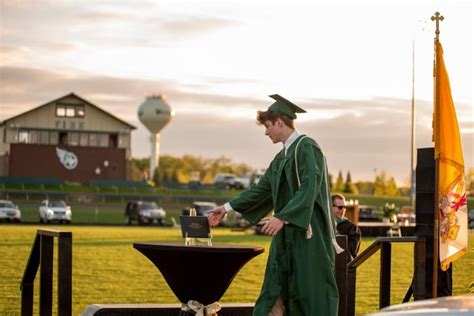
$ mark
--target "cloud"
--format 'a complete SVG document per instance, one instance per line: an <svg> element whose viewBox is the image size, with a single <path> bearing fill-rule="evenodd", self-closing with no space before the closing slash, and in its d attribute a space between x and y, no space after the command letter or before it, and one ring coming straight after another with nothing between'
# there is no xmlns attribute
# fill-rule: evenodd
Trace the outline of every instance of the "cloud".
<svg viewBox="0 0 474 316"><path fill-rule="evenodd" d="M161 27L163 28L174 36L185 37L192 37L198 35L208 33L217 30L233 26L238 24L238 22L232 20L219 18L209 17L187 17L185 18L180 18L161 23Z"/></svg>
<svg viewBox="0 0 474 316"><path fill-rule="evenodd" d="M280 145L273 145L264 134L264 128L255 124L255 112L268 106L271 101L266 95L251 97L194 92L190 87L171 80L144 80L95 75L83 72L66 72L5 66L0 68L0 121L70 93L74 92L105 110L139 128L132 135L132 156L145 158L149 153L148 132L138 120L136 113L145 96L152 93L165 93L168 97L168 101L177 113L173 120L161 133L161 153L180 156L186 153L206 157L218 157L222 155L232 158L236 162L244 162L258 168L265 167L280 149ZM374 98L369 100L304 99L297 103L307 110L308 114L301 114L297 121L298 129L316 139L326 153L331 173L350 170L354 179L374 179L374 168L378 171L385 170L402 182L408 175L410 166L411 104L409 100L390 98ZM431 102L417 100L417 147L431 147ZM463 147L467 168L473 165L473 133L463 134ZM472 121L460 122L461 128L472 129ZM226 83L226 77L218 80ZM466 104L460 108L469 108Z"/></svg>
<svg viewBox="0 0 474 316"><path fill-rule="evenodd" d="M100 23L121 22L131 22L139 20L137 16L130 14L107 11L91 10L87 10L86 12L82 12L75 17L81 22L86 23Z"/></svg>

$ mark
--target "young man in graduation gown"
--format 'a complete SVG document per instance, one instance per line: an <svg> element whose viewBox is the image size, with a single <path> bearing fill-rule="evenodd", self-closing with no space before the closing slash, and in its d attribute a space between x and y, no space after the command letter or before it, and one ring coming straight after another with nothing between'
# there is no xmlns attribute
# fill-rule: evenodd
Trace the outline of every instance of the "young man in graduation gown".
<svg viewBox="0 0 474 316"><path fill-rule="evenodd" d="M337 315L338 305L338 293L334 273L335 250L341 251L335 240L335 231L328 184L327 169L325 158L318 144L312 139L297 132L294 126L295 113L304 113L305 111L279 95L270 95L276 101L265 111L259 111L257 115L257 123L265 126L265 134L275 143L282 142L283 148L275 157L259 182L224 205L220 206L209 212L209 222L211 226L217 225L228 211L236 210L252 223L264 222L262 232L273 237L271 244L263 285L254 309L254 315L262 316L273 315L287 315L326 316ZM268 216L273 209L273 215Z"/></svg>

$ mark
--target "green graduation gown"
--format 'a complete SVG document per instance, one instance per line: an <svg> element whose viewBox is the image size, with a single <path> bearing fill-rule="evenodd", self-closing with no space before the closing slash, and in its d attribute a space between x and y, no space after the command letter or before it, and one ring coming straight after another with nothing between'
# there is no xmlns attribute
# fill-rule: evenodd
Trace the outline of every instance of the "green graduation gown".
<svg viewBox="0 0 474 316"><path fill-rule="evenodd" d="M331 237L333 236L332 213L328 208L329 189L325 177L327 171L323 154L316 142L307 136L298 144L297 154L298 168L301 186L299 186L295 168L295 148L302 135L291 144L285 157L283 149L277 154L264 175L257 184L230 201L230 205L252 223L256 223L273 209L275 216L287 223L272 240L262 289L254 309L254 315L267 316L278 297L282 297L287 315L329 316L338 314L338 293L334 273L334 259L335 255ZM313 236L307 240L306 231L311 224Z"/></svg>

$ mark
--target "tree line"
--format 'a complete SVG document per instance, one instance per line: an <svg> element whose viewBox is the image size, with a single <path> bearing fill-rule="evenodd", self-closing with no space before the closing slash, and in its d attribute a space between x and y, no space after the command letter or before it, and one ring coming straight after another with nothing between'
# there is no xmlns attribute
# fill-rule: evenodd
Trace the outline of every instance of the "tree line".
<svg viewBox="0 0 474 316"><path fill-rule="evenodd" d="M131 167L132 171L132 180L137 181L143 181L144 177L153 181L158 184L177 183L188 183L193 181L197 181L203 184L212 184L214 180L214 176L219 173L232 173L238 175L255 172L255 168L243 163L236 163L226 157L222 156L218 158L204 158L191 155L185 155L181 157L175 157L168 155L160 156L159 165L155 173L152 177L148 176L149 168L149 159L132 159Z"/></svg>
<svg viewBox="0 0 474 316"><path fill-rule="evenodd" d="M232 173L240 176L247 173L252 173L256 172L255 168L243 163L235 163L229 158L222 156L218 158L204 158L191 155L185 155L181 157L176 157L168 155L164 155L160 157L159 165L153 177L148 176L149 164L149 159L145 158L141 159L132 159L131 164L132 176L132 180L136 181L151 180L158 185L166 185L170 183L177 183L184 184L196 181L202 184L212 184L214 180L214 176L219 173ZM350 171L348 171L344 180L342 171L339 172L337 177L334 182L333 176L329 175L329 180L332 192L360 195L361 194L383 196L397 196L409 194L409 188L398 188L394 177L389 176L385 170L378 173L373 181L363 181L353 182Z"/></svg>
<svg viewBox="0 0 474 316"><path fill-rule="evenodd" d="M386 171L382 171L376 175L374 182L366 181L352 182L350 170L347 172L345 182L343 178L342 171L339 172L335 182L331 181L330 180L332 192L352 194L358 195L359 194L369 194L379 196L393 196L408 195L408 188L398 188L394 177L389 176Z"/></svg>

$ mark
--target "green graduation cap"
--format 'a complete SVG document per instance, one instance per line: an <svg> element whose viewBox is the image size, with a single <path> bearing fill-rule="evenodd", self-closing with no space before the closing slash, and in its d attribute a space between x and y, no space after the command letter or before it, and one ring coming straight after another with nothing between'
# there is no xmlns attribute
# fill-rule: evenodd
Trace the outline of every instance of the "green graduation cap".
<svg viewBox="0 0 474 316"><path fill-rule="evenodd" d="M268 109L268 111L269 111L285 115L292 119L296 119L297 117L295 113L305 113L307 112L290 101L281 96L277 94L273 94L275 95L270 95L268 96L272 98L277 101L273 103Z"/></svg>

